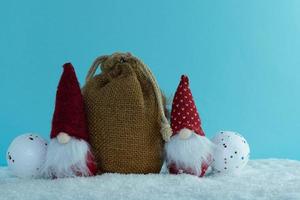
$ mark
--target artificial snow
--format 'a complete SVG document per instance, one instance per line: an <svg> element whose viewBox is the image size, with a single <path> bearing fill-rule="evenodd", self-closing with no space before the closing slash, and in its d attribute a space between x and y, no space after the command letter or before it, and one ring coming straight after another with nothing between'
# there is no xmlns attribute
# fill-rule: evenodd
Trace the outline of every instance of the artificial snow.
<svg viewBox="0 0 300 200"><path fill-rule="evenodd" d="M12 200L16 199L21 200L54 200L58 199L75 200L92 200L96 199L103 200L107 199L112 200L120 200L124 199L135 200L140 200L149 199L153 200L170 199L180 199L184 200L195 199L199 200L203 199L208 200L249 200L257 199L280 200L300 200L300 161L271 159L265 160L251 160L239 175L225 175L215 174L200 178L189 175L169 175L167 174L137 175L105 174L100 176L84 178L82 177L51 180L37 179L21 179L13 177L6 168L0 168L0 200Z"/></svg>

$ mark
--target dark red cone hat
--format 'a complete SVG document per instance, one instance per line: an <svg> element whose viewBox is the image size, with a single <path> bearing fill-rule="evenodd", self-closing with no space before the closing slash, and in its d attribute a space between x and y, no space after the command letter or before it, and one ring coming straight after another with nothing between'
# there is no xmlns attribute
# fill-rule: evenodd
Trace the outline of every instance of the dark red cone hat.
<svg viewBox="0 0 300 200"><path fill-rule="evenodd" d="M193 131L199 135L204 136L205 136L201 126L201 120L198 113L191 91L189 87L189 80L187 76L183 75L182 74L181 79L181 80L174 97L172 106L171 119L171 126L173 131L173 135L178 133L178 132L184 128L191 129L189 130Z"/></svg>
<svg viewBox="0 0 300 200"><path fill-rule="evenodd" d="M56 101L54 114L52 122L51 138L55 138L60 132L64 132L78 139L82 139L88 142L88 135L84 105L83 99L78 81L73 67L71 63L67 63L62 66L64 70L59 83L56 96Z"/></svg>

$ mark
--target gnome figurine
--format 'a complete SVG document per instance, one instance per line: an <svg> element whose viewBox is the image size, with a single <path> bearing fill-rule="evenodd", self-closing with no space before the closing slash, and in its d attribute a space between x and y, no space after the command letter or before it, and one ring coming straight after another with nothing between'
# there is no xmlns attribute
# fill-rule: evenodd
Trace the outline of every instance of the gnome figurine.
<svg viewBox="0 0 300 200"><path fill-rule="evenodd" d="M182 74L181 80L174 97L172 106L171 119L171 125L173 133L169 142L165 144L167 166L171 174L178 174L185 173L190 174L201 177L205 175L206 171L212 162L213 144L210 140L206 138L204 133L201 127L201 121L190 90L188 77Z"/></svg>
<svg viewBox="0 0 300 200"><path fill-rule="evenodd" d="M52 122L51 139L50 143L48 145L46 160L41 172L43 177L53 178L57 178L81 176L90 176L96 174L96 167L93 156L90 150L89 143L89 136L87 126L83 100L79 84L73 67L71 63L67 63L63 65L64 70L59 83L56 96L56 102L54 114Z"/></svg>

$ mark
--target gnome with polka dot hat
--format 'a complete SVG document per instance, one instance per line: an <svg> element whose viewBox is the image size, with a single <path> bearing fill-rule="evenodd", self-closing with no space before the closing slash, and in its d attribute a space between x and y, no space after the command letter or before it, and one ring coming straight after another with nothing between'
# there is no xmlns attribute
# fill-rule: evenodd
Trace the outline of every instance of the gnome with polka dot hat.
<svg viewBox="0 0 300 200"><path fill-rule="evenodd" d="M201 126L201 121L190 90L189 85L189 81L188 76L182 75L181 80L174 97L172 106L171 119L171 125L173 132L173 134L169 142L165 144L167 166L171 174L176 174L185 173L190 174L201 177L204 176L206 171L210 165L212 160L211 159L213 151L213 143L207 138L206 138Z"/></svg>
<svg viewBox="0 0 300 200"><path fill-rule="evenodd" d="M81 176L90 176L96 174L96 165L88 143L89 137L82 94L74 69L71 63L66 63L63 67L63 73L60 80L57 91L55 109L52 122L52 128L50 136L51 140L48 146L46 157L46 160L41 172L43 177L53 178L57 178Z"/></svg>

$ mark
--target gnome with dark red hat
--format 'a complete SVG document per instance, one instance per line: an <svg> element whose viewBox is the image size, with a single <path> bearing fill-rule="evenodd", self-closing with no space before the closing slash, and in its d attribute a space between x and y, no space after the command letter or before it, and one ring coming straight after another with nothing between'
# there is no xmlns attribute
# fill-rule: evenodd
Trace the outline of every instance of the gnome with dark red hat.
<svg viewBox="0 0 300 200"><path fill-rule="evenodd" d="M171 125L173 132L173 134L169 142L165 145L167 165L168 169L171 174L176 174L185 173L195 175L200 177L204 176L206 171L211 163L211 159L213 151L213 145L210 140L206 138L201 126L201 121L190 90L188 77L182 74L181 80L174 97L172 106L171 119Z"/></svg>
<svg viewBox="0 0 300 200"><path fill-rule="evenodd" d="M88 143L89 139L83 100L79 84L73 67L71 63L67 63L63 65L64 70L59 83L56 96L56 102L54 114L52 122L51 139L50 144L49 142L45 163L41 172L43 176L55 178L83 176L88 176L96 174L96 166Z"/></svg>

